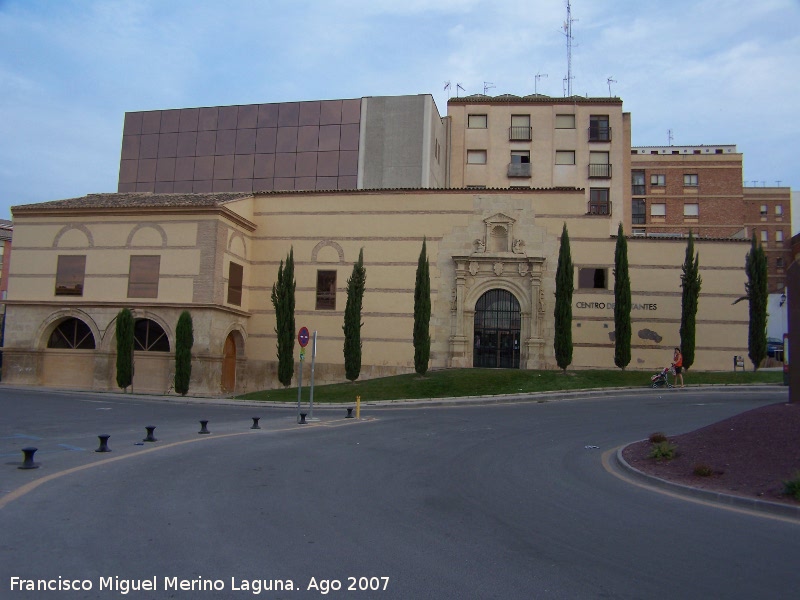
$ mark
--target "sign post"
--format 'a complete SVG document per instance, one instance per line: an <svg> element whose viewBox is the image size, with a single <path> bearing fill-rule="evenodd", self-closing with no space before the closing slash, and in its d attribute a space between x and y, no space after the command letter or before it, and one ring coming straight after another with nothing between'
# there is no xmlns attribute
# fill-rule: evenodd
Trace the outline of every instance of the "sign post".
<svg viewBox="0 0 800 600"><path fill-rule="evenodd" d="M309 340L309 330L305 327L301 327L298 333L298 341L301 346L298 379L298 395L297 418L297 423L300 423L301 419L300 415L301 413L301 401L302 379L303 364L305 356L305 348Z"/></svg>
<svg viewBox="0 0 800 600"><path fill-rule="evenodd" d="M310 391L310 405L309 418L313 421L313 408L314 386L314 376L315 362L317 343L317 333L316 329L313 333L312 348L311 372Z"/></svg>

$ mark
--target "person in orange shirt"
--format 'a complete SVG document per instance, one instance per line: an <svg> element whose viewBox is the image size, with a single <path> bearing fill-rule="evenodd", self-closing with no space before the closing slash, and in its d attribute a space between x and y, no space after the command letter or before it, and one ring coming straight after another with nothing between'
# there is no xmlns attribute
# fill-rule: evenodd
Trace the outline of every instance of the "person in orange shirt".
<svg viewBox="0 0 800 600"><path fill-rule="evenodd" d="M680 387L684 387L683 374L682 355L679 348L674 348L674 353L672 365L675 374L674 385L677 386L677 381L679 377L681 381Z"/></svg>

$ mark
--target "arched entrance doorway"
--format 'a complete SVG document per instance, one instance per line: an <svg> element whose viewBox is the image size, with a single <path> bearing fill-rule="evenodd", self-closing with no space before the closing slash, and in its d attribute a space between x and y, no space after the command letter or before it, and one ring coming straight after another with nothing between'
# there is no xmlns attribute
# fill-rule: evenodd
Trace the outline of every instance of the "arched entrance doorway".
<svg viewBox="0 0 800 600"><path fill-rule="evenodd" d="M483 294L476 303L474 317L473 366L489 368L520 368L520 342L521 314L519 301L510 292L500 289L492 289Z"/></svg>
<svg viewBox="0 0 800 600"><path fill-rule="evenodd" d="M236 359L237 355L236 344L233 331L228 334L224 344L222 365L221 386L223 393L231 393L235 391L236 381Z"/></svg>

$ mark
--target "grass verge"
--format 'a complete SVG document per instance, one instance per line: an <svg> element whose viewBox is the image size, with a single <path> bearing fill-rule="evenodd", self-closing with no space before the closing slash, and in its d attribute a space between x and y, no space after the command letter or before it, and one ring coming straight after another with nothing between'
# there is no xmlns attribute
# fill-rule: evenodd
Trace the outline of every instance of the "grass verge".
<svg viewBox="0 0 800 600"><path fill-rule="evenodd" d="M495 369L448 369L429 372L425 377L412 374L330 385L316 385L314 389L314 403L353 403L358 395L363 402L388 400L417 399L526 393L546 391L564 391L611 387L649 387L652 373L640 371L600 370L554 371L538 371ZM754 372L690 372L684 376L688 384L723 384L782 383L783 374L779 371L758 371ZM241 399L281 402L297 402L297 387L259 391L237 396ZM302 394L303 401L308 401L309 389L305 385ZM659 389L652 393L679 393L678 391Z"/></svg>

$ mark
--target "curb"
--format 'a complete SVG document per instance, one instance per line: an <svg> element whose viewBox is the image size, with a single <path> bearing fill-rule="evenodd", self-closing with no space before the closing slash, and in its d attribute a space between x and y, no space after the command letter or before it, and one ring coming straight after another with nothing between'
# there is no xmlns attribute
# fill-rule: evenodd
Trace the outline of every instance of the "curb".
<svg viewBox="0 0 800 600"><path fill-rule="evenodd" d="M800 522L800 507L788 505L756 499L696 488L668 481L645 473L631 466L624 458L622 454L629 444L617 449L615 453L616 465L628 474L649 486L665 490L690 498L708 501L728 507L744 509L758 513L779 516Z"/></svg>

